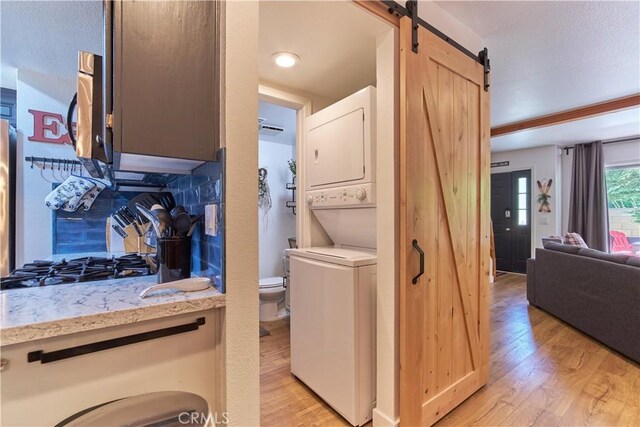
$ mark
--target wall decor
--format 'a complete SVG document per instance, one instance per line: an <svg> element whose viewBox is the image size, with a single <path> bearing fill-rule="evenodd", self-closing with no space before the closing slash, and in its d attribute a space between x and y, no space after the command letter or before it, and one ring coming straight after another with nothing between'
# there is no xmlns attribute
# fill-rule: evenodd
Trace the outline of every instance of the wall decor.
<svg viewBox="0 0 640 427"><path fill-rule="evenodd" d="M267 172L266 168L259 168L258 173L258 207L264 209L266 214L272 206L272 203L269 186L267 182Z"/></svg>
<svg viewBox="0 0 640 427"><path fill-rule="evenodd" d="M539 203L539 207L538 212L543 213L551 213L550 200L551 199L550 192L553 180L551 179L544 179L541 181L537 179L537 184L539 191L537 202Z"/></svg>
<svg viewBox="0 0 640 427"><path fill-rule="evenodd" d="M64 118L61 114L31 109L27 111L33 116L34 123L33 130L33 135L28 137L28 141L33 142L61 144L67 144L71 145L71 141L69 137ZM75 128L76 124L75 122L71 124Z"/></svg>

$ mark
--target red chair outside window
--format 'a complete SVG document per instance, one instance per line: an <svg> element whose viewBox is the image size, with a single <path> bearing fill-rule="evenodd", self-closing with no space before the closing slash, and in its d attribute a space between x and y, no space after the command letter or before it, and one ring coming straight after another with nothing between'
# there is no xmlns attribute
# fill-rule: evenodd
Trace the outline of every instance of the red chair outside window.
<svg viewBox="0 0 640 427"><path fill-rule="evenodd" d="M611 242L611 253L622 253L633 254L633 246L629 242L625 233L618 231L610 231L610 235L612 239Z"/></svg>

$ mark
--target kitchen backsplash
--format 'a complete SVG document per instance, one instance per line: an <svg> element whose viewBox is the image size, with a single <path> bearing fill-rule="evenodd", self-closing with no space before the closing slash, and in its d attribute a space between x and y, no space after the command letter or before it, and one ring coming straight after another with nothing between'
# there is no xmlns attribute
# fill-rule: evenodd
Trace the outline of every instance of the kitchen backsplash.
<svg viewBox="0 0 640 427"><path fill-rule="evenodd" d="M106 251L106 221L109 215L140 193L136 192L114 191L105 188L94 202L90 210L86 212L81 208L74 212L66 212L61 209L53 211L52 249L54 255L67 254L79 254L89 252L99 252Z"/></svg>
<svg viewBox="0 0 640 427"><path fill-rule="evenodd" d="M209 236L204 233L204 220L200 221L192 237L192 272L198 275L210 277L214 279L217 287L224 293L224 173L225 155L224 148L217 151L218 162L208 162L193 171L192 175L180 177L169 184L169 190L173 194L177 204L182 204L190 214L197 215L204 214L205 205L214 204L218 206L218 236Z"/></svg>
<svg viewBox="0 0 640 427"><path fill-rule="evenodd" d="M218 205L218 236L211 236L204 234L204 219L199 222L192 236L192 272L198 275L210 277L215 281L217 287L224 293L224 166L225 158L224 149L220 149L217 154L219 161L206 163L194 170L192 175L181 176L170 183L167 190L172 192L178 205L182 204L191 215L204 214L205 205L212 204ZM52 243L54 255L75 254L106 251L106 219L117 209L139 194L139 192L127 192L105 189L96 200L89 211L66 212L62 210L53 211L53 222Z"/></svg>

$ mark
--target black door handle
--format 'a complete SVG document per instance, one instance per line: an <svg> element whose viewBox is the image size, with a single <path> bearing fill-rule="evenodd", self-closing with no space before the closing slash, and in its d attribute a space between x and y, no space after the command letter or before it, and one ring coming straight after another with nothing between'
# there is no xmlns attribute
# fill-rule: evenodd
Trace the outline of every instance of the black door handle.
<svg viewBox="0 0 640 427"><path fill-rule="evenodd" d="M74 148L76 147L76 140L72 124L72 116L77 104L77 92L73 97L69 105L67 115L66 121L68 134Z"/></svg>
<svg viewBox="0 0 640 427"><path fill-rule="evenodd" d="M419 245L417 240L415 238L412 242L413 247L416 249L419 254L420 258L420 269L419 274L415 276L412 280L413 285L417 284L418 280L424 273L424 252Z"/></svg>

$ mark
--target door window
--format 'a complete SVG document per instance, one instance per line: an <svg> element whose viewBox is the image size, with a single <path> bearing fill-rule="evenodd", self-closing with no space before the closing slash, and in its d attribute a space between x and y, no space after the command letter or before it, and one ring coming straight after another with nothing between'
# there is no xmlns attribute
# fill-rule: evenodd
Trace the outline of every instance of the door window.
<svg viewBox="0 0 640 427"><path fill-rule="evenodd" d="M518 195L517 197L518 201L518 207L517 205L518 216L517 217L519 226L527 226L528 208L527 197L529 189L528 181L527 177L518 177L518 183L517 187Z"/></svg>

